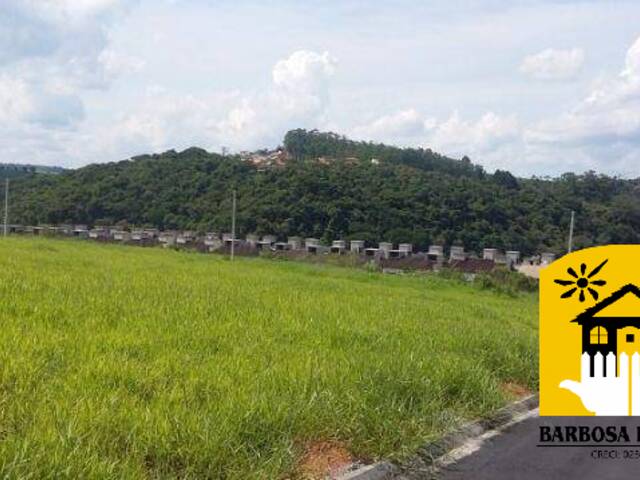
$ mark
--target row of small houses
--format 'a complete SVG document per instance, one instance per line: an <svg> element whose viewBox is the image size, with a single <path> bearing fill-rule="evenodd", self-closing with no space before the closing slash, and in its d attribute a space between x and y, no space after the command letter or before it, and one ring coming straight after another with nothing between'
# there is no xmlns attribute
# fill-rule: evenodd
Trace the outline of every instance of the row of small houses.
<svg viewBox="0 0 640 480"><path fill-rule="evenodd" d="M316 238L288 237L287 241L278 241L277 237L272 235L260 236L251 233L243 240L236 238L230 233L219 234L212 232L200 235L192 231L160 231L156 229L125 229L118 227L100 227L90 228L84 225L34 226L11 225L8 229L9 233L53 236L57 235L96 240L148 245L158 244L168 247L202 247L207 251L213 252L231 247L232 242L234 247L249 248L259 251L300 251L312 254L354 254L381 259L406 258L415 254L412 243L398 243L396 249L391 242L380 242L377 247L366 247L363 240L334 240L330 246L324 245ZM512 250L503 252L495 248L484 248L482 258L498 264L515 265L522 262L520 252ZM461 261L477 258L474 254L465 251L464 246L453 246L449 248L448 257L449 261ZM427 252L418 253L431 261L443 262L447 259L444 247L440 245L431 245ZM543 253L524 260L529 263L549 264L555 259L554 253Z"/></svg>

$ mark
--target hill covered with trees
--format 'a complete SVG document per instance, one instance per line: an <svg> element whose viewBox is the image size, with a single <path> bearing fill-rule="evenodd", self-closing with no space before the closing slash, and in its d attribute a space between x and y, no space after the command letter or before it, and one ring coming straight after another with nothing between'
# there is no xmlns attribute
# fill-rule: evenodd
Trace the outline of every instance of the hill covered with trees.
<svg viewBox="0 0 640 480"><path fill-rule="evenodd" d="M13 178L35 174L57 174L61 173L65 170L60 167L41 166L37 165L22 164L0 163L0 179Z"/></svg>
<svg viewBox="0 0 640 480"><path fill-rule="evenodd" d="M12 193L11 221L27 224L54 223L113 224L118 223L219 232L230 230L231 191L238 190L238 233L272 233L283 237L294 235L318 237L327 240L340 238L413 243L423 249L431 243L464 244L467 249L479 251L482 247L513 248L528 254L545 250L564 252L571 209L576 211L576 245L581 246L609 243L637 243L640 239L640 180L624 180L590 172L579 175L568 173L554 179L515 177L504 170L489 174L466 158L455 160L424 149L398 148L379 144L352 141L335 134L301 130L288 131L281 151L255 154L252 162L239 155L223 156L197 148L141 156L121 162L88 166L54 175L31 174L15 179ZM281 159L276 165L258 161L271 155Z"/></svg>

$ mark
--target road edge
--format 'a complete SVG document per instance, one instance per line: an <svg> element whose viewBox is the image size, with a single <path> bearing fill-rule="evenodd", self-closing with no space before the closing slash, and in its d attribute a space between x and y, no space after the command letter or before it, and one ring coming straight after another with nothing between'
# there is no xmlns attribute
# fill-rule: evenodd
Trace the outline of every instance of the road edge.
<svg viewBox="0 0 640 480"><path fill-rule="evenodd" d="M537 393L511 403L499 410L488 418L471 422L462 426L438 440L426 444L417 451L413 458L400 465L387 461L383 461L370 465L363 466L337 477L336 480L387 480L407 478L405 474L413 476L417 473L426 474L428 479L440 467L474 452L471 450L465 454L446 458L452 452L472 442L481 443L481 438L492 432L519 422L531 416L538 407L539 398Z"/></svg>

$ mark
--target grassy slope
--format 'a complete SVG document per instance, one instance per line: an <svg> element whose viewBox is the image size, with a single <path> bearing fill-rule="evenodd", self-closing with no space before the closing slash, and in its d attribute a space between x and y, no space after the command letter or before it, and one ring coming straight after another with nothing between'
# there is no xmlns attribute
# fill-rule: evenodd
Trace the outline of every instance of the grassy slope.
<svg viewBox="0 0 640 480"><path fill-rule="evenodd" d="M99 478L189 476L217 478L273 478L292 469L301 445L307 440L338 439L360 458L403 455L457 423L492 411L509 399L499 385L510 380L535 388L537 381L537 343L536 298L530 294L514 299L437 277L395 277L342 268L243 258L232 264L223 257L67 241L10 239L0 243L0 476Z"/></svg>

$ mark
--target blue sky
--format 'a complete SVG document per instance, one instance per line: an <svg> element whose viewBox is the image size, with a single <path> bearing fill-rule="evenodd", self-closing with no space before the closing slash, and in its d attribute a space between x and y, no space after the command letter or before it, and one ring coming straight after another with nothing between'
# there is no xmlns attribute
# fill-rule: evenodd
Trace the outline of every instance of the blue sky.
<svg viewBox="0 0 640 480"><path fill-rule="evenodd" d="M184 0L5 0L0 3L0 161L75 166L127 158L138 154L198 146L219 152L223 146L235 151L277 146L288 129L300 127L335 131L353 138L429 148L456 157L466 155L490 171L500 167L522 175L555 175L567 171L592 170L629 177L640 176L640 1L415 1L377 2L351 1L261 2Z"/></svg>

